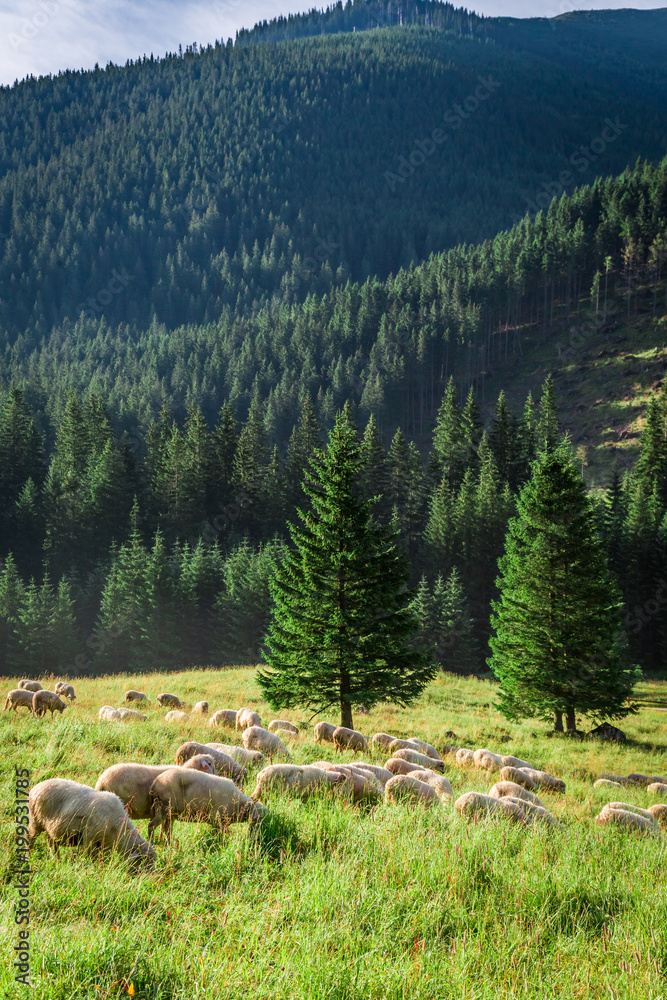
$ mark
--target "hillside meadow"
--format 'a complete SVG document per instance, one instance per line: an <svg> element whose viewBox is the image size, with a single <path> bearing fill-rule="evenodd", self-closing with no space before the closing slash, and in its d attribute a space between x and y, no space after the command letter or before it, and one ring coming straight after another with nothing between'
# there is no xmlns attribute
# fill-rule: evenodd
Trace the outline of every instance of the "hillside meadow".
<svg viewBox="0 0 667 1000"><path fill-rule="evenodd" d="M625 747L547 736L544 723L509 724L494 708L496 686L486 681L441 674L409 710L382 705L368 715L355 714L355 725L369 736L378 731L514 754L567 781L567 795L540 794L564 828L517 828L498 820L471 824L442 804L429 812L385 805L370 811L327 798L301 803L278 797L268 801L271 813L256 836L237 824L223 840L210 827L176 822L174 846L159 845L156 870L133 876L117 858L92 859L68 847L52 860L42 835L31 853L31 989L13 983L12 960L17 934L12 907L17 895L11 879L14 767L29 767L32 783L57 775L93 785L100 772L115 762L171 763L178 745L190 739L241 743L238 733L209 729L203 719L170 726L154 700L159 691L171 691L190 703L206 698L212 709L254 707L265 725L275 715L263 701L250 668L75 680L77 701L54 720L0 714L2 757L2 838L1 997L30 995L41 1000L135 997L139 1000L234 1000L251 996L256 1000L495 1000L502 998L667 998L667 855L663 840L617 829L596 829L593 819L605 802L617 798L645 807L653 800L643 789L593 790L599 772L666 774L667 754L667 683L645 683L640 687L641 713L621 724L629 738ZM146 691L153 700L147 723L99 723L95 715L102 704L118 705L129 687ZM278 713L305 726L292 756L296 763L335 757L333 746L317 747L305 712ZM447 767L456 797L471 788L487 792L494 779L489 774ZM369 752L366 758L382 764L387 755ZM4 679L3 696L16 682Z"/></svg>

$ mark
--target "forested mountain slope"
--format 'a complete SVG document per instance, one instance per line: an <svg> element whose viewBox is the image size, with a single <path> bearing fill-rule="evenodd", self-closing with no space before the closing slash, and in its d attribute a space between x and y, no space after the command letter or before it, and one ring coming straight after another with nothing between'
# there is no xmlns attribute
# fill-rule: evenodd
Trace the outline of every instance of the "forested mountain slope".
<svg viewBox="0 0 667 1000"><path fill-rule="evenodd" d="M10 342L24 331L41 338L55 325L80 314L146 329L154 317L168 329L246 314L272 297L285 304L354 279L386 275L444 248L489 237L563 190L601 175L616 174L639 156L659 160L667 145L667 71L648 40L664 22L656 11L645 19L646 62L621 57L617 31L611 51L595 51L576 21L561 46L547 47L549 23L531 22L518 33L503 21L479 21L444 4L405 4L404 18L395 4L390 27L268 44L251 44L252 37L179 57L31 81L0 91L0 327ZM389 24L389 17L363 1L320 16L321 33L335 16ZM598 69L612 60L624 68L618 75Z"/></svg>

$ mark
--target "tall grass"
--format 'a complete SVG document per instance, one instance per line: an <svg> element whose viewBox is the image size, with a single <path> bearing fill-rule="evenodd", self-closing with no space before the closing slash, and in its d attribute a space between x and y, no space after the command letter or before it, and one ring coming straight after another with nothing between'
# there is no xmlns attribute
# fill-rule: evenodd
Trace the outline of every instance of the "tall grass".
<svg viewBox="0 0 667 1000"><path fill-rule="evenodd" d="M149 1000L216 998L267 1000L498 1000L502 998L667 998L667 856L661 840L617 829L597 829L592 820L606 800L618 798L645 806L652 800L644 790L598 791L591 784L600 771L666 773L667 714L647 709L623 725L630 742L621 747L546 737L543 725L509 725L494 709L495 688L487 682L441 676L408 711L385 706L354 721L367 735L380 730L516 754L566 779L566 796L542 796L565 828L516 828L497 820L468 824L446 805L428 812L384 805L369 811L330 799L298 803L278 796L267 803L272 811L256 836L240 824L222 839L209 826L175 823L175 846L159 845L156 870L133 876L118 857L94 859L68 847L52 860L42 836L32 849L32 996L43 1000L133 997ZM192 703L205 697L214 708L249 706L272 718L248 669L76 681L78 701L55 720L0 716L3 779L1 985L5 996L22 996L11 969L16 934L11 907L16 895L8 874L12 847L13 766L29 766L33 783L57 775L92 784L103 769L117 761L172 762L177 745L189 739L241 742L230 730L209 730L201 719L170 727L153 701L148 723L100 724L95 717L100 704L119 704L126 687L172 691ZM490 775L447 768L456 795L470 789L489 790ZM333 748L315 746L308 729L293 753L295 762L334 757ZM656 683L642 693L659 700L667 686ZM296 722L307 722L303 712L281 713Z"/></svg>

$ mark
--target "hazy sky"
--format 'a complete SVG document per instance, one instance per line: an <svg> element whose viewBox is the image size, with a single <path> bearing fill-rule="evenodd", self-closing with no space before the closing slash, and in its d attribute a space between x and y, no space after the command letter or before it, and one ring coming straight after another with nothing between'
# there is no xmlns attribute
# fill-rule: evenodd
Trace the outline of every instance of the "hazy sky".
<svg viewBox="0 0 667 1000"><path fill-rule="evenodd" d="M238 28L252 26L256 21L327 4L327 0L316 2L300 2L296 0L0 0L0 83L11 83L30 74L38 75L69 68L92 68L96 62L103 66L109 61L122 64L128 59L151 53L158 55L177 50L178 44L205 43L233 36ZM526 0L481 0L477 4L467 1L472 8L487 15L554 16L571 10L620 8L629 6L627 1L610 0L580 4L575 0L544 0L540 4ZM639 9L655 9L666 4L637 0L632 6Z"/></svg>

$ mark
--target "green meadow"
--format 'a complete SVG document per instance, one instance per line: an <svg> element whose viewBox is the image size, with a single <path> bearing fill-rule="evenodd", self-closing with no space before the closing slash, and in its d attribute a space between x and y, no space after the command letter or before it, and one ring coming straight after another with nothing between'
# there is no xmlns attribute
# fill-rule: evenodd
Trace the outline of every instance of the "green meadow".
<svg viewBox="0 0 667 1000"><path fill-rule="evenodd" d="M209 727L201 718L170 725L154 699L160 691L172 691L190 704L207 698L211 709L249 707L259 711L264 725L276 716L263 701L250 668L74 680L78 700L55 719L0 713L2 776L2 891L0 996L55 1000L134 997L138 1000L303 1000L500 1000L506 998L593 998L657 1000L667 998L667 853L662 839L617 828L596 828L593 818L607 801L618 799L646 807L654 800L644 789L594 790L598 773L667 773L667 683L646 682L639 688L640 713L621 723L629 742L620 746L548 736L545 723L510 724L495 710L496 686L487 681L441 674L409 710L383 704L368 715L355 714L355 725L369 737L377 731L514 754L567 781L566 795L540 794L563 828L514 827L501 820L464 821L449 804L427 810L385 805L370 810L325 797L301 803L277 796L267 801L271 813L255 836L241 823L222 839L210 826L176 823L173 847L158 843L156 869L133 875L118 857L93 858L67 847L52 859L42 835L31 849L31 989L14 983L13 949L18 940L13 908L18 893L11 881L14 768L30 768L32 784L57 775L93 785L101 771L115 762L171 763L178 745L188 740L241 743L239 733ZM102 704L119 705L128 687L146 691L152 699L148 722L99 723L96 712ZM303 726L291 753L296 763L336 757L333 746L313 743L313 720L300 711L279 714ZM472 789L488 791L493 775L446 766L456 796ZM365 758L382 764L388 755L371 751ZM5 679L3 693L16 683ZM245 790L255 787L251 772Z"/></svg>

